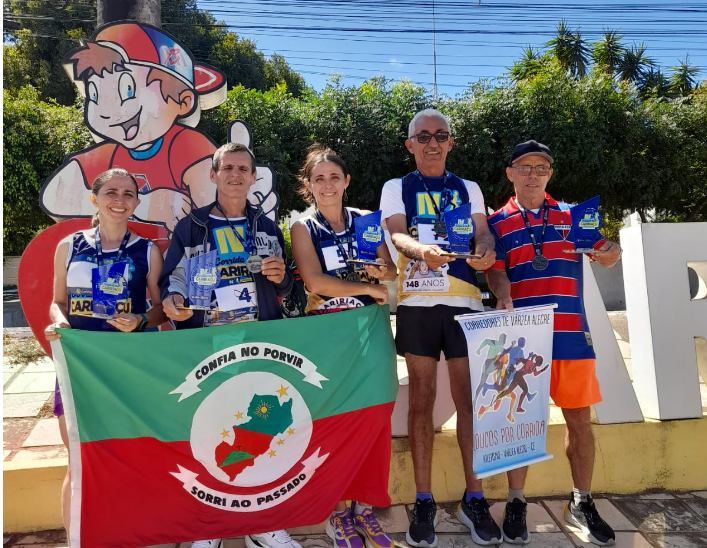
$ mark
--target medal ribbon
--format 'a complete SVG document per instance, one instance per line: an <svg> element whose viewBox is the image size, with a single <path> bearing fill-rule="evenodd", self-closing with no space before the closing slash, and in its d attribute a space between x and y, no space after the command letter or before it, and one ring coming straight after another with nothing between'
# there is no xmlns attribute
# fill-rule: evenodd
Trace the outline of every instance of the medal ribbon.
<svg viewBox="0 0 707 548"><path fill-rule="evenodd" d="M444 201L445 197L446 183L446 176L445 178L445 182L440 193L440 204L441 208L437 206L437 205L426 183L420 174L421 181L431 201L437 217L437 222L443 222L442 213L446 208L448 204Z"/></svg>
<svg viewBox="0 0 707 548"><path fill-rule="evenodd" d="M253 242L251 242L251 238L248 237L252 234L250 228L247 221L247 215L246 213L245 235L246 239L244 240L240 235L230 220L225 214L222 209L219 203L217 203L216 207L218 210L224 217L236 237L242 245L245 251L251 255L255 255L257 251L257 248Z"/></svg>
<svg viewBox="0 0 707 548"><path fill-rule="evenodd" d="M348 255L346 252L338 236L329 223L319 211L316 211L317 220L332 234L333 239L339 250L346 265L348 271L353 272L354 270L353 266L345 262L349 257L353 257L352 235L349 232L350 228L349 221L349 216L347 211L343 209L345 220L344 218L345 232L348 238L347 244L348 250Z"/></svg>
<svg viewBox="0 0 707 548"><path fill-rule="evenodd" d="M96 227L95 234L96 255L97 261L97 266L103 266L103 259L102 246L100 240L100 236L99 227ZM130 232L131 231L127 230L113 263L119 262L127 246L128 242L130 238Z"/></svg>
<svg viewBox="0 0 707 548"><path fill-rule="evenodd" d="M525 210L516 199L516 203L525 223L526 228L534 248L536 256L542 256L542 248L544 241L545 232L547 227L549 211L549 205L546 199L544 202L543 211L543 221L540 244L537 242Z"/></svg>

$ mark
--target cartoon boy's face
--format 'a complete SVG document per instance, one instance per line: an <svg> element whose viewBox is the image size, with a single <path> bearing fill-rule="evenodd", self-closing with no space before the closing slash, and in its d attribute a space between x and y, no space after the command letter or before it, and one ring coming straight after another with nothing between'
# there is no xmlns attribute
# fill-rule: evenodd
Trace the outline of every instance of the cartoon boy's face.
<svg viewBox="0 0 707 548"><path fill-rule="evenodd" d="M126 63L123 70L115 70L111 73L104 71L102 76L94 75L89 78L86 85L86 122L91 131L109 140L117 142L129 149L146 148L166 134L174 124L178 116L188 114L191 110L194 98L193 92L185 91L180 96L181 103L171 100L165 101L160 90L161 81L154 80L147 86L147 77L152 67Z"/></svg>

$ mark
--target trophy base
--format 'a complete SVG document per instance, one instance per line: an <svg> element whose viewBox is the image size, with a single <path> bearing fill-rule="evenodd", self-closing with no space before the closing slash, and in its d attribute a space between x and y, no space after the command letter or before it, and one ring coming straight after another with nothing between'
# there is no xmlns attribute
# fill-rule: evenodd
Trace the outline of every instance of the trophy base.
<svg viewBox="0 0 707 548"><path fill-rule="evenodd" d="M346 262L352 264L364 265L377 266L385 266L385 262L381 260L381 262L376 261L378 260L355 259L347 259Z"/></svg>
<svg viewBox="0 0 707 548"><path fill-rule="evenodd" d="M567 250L563 250L564 253L573 254L600 254L605 252L602 250L597 250L590 248L585 248L583 249Z"/></svg>
<svg viewBox="0 0 707 548"><path fill-rule="evenodd" d="M481 258L481 256L473 254L458 253L448 252L444 252L439 255L445 257L452 257L456 259L477 259Z"/></svg>

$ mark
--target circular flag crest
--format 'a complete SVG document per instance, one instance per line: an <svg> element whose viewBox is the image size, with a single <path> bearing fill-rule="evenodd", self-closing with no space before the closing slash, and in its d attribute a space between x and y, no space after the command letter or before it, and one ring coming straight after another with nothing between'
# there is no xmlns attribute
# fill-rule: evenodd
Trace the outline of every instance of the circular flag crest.
<svg viewBox="0 0 707 548"><path fill-rule="evenodd" d="M312 434L312 418L304 399L291 383L276 375L266 372L247 372L235 376L224 382L203 400L194 415L190 436L192 454L216 480L238 487L250 487L267 484L280 478L302 459Z"/></svg>

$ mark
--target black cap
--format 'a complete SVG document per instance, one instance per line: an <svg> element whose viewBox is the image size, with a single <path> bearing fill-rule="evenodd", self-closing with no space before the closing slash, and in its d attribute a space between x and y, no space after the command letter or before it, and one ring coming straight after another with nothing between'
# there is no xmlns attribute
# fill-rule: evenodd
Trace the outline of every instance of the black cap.
<svg viewBox="0 0 707 548"><path fill-rule="evenodd" d="M531 140L515 145L511 158L511 165L523 157L531 154L543 156L552 164L554 160L551 155L550 149L545 145L534 140Z"/></svg>

